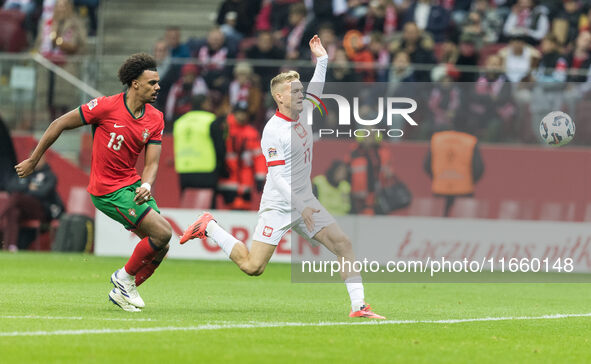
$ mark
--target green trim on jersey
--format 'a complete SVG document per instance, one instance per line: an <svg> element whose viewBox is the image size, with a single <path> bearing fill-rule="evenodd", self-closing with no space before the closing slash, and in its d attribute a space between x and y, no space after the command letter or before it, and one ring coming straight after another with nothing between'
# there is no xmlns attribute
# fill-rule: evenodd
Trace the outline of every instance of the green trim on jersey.
<svg viewBox="0 0 591 364"><path fill-rule="evenodd" d="M144 116L145 112L146 106L144 105L140 116L136 118L132 111L129 109L126 103L126 93L123 94L124 104L127 110L132 117L132 118L136 120L139 119Z"/></svg>
<svg viewBox="0 0 591 364"><path fill-rule="evenodd" d="M152 197L144 203L137 205L134 201L136 188L141 187L141 180L138 180L137 182L129 186L124 187L116 191L106 195L100 196L95 196L91 194L92 201L96 208L114 220L122 224L128 230L136 230L145 217L152 209L159 213L159 209L155 201Z"/></svg>
<svg viewBox="0 0 591 364"><path fill-rule="evenodd" d="M88 124L86 120L85 119L84 115L83 114L82 107L81 105L78 109L81 119L84 125L87 125Z"/></svg>

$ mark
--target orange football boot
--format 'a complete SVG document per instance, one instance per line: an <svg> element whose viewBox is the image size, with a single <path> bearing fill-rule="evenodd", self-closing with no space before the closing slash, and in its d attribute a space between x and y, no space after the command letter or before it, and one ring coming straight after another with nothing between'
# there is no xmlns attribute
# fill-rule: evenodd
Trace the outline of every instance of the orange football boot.
<svg viewBox="0 0 591 364"><path fill-rule="evenodd" d="M384 319L386 318L382 316L377 314L372 311L370 305L366 304L365 304L357 311L351 311L349 315L349 317L358 317L367 318L380 319Z"/></svg>
<svg viewBox="0 0 591 364"><path fill-rule="evenodd" d="M212 215L208 212L204 212L198 217L197 221L193 223L190 227L186 229L183 235L180 240L180 244L183 244L192 239L196 238L203 239L207 237L206 232L206 228L208 224L211 220L214 220Z"/></svg>

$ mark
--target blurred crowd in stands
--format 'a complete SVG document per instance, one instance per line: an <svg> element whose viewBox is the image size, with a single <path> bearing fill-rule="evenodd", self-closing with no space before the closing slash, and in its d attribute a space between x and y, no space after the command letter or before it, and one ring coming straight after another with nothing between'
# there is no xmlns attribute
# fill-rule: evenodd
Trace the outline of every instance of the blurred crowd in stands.
<svg viewBox="0 0 591 364"><path fill-rule="evenodd" d="M580 99L587 90L591 63L590 3L585 1L527 0L331 0L324 1L299 0L224 0L219 9L216 24L203 39L191 38L182 43L182 29L171 25L154 46L154 54L159 63L162 90L157 105L165 114L168 132L177 118L192 108L194 97L206 96L205 108L217 115L229 114L240 101L248 102L250 123L261 131L267 117L276 110L267 89L270 79L283 69L298 69L304 81L310 78L313 66L306 64L311 57L307 41L317 33L328 51L330 61L327 82L385 82L388 95L403 94L400 83L432 82L424 101L429 107L421 131L408 133L409 138L427 139L432 132L460 123L486 141L510 141L535 142L535 118L554 107L561 109L563 98L554 96L563 93ZM526 106L539 101L539 110ZM575 87L564 82L580 82ZM469 114L475 117L460 117Z"/></svg>
<svg viewBox="0 0 591 364"><path fill-rule="evenodd" d="M317 33L330 56L326 80L331 83L364 82L381 85L381 93L367 92L361 102L360 113L368 119L376 116L376 96L413 97L421 106L413 117L420 122L420 128L410 128L402 122L406 139L428 140L435 132L448 129L462 130L488 142L538 142L538 123L547 112L562 109L576 117L591 112L591 103L584 99L591 88L591 0L225 0L220 4L215 23L204 38L196 38L177 25L170 25L153 45L153 56L157 59L161 90L155 106L165 114L167 134L188 120L199 120L205 127L181 133L213 139L210 156L220 161L190 169L181 181L182 188L201 188L214 186L235 209L251 208L251 193L263 189L265 166L258 146L264 123L275 111L276 106L269 92L270 79L281 71L295 68L304 82L310 79L315 61L310 53L308 40ZM98 0L0 0L0 51L23 51L33 44L44 56L73 74L77 74L76 65L67 62L68 55L82 54L88 37L96 34ZM366 164L365 171L356 175L337 162L326 174L326 178L315 181L316 189L326 191L330 184L335 188L334 195L364 192L369 180L386 179L378 173L381 162L377 146L367 147L360 141L348 164ZM48 103L52 116L56 117L68 109L72 89L50 73ZM20 46L12 35L7 13L18 21L25 44ZM363 197L349 201L350 211L359 212L372 205ZM329 109L335 106L328 103L329 113L325 121L338 127L337 113ZM175 135L175 151L198 143L191 139L179 146ZM205 187L202 173L213 173L213 182ZM577 142L591 142L591 128L588 133L578 136Z"/></svg>
<svg viewBox="0 0 591 364"><path fill-rule="evenodd" d="M97 11L99 4L99 0L0 0L0 52L22 52L32 49L37 51L45 57L71 74L81 77L80 63L67 61L69 56L84 54L88 37L95 37L97 30ZM71 109L73 100L78 101L79 97L79 92L60 77L56 77L55 73L49 72L47 82L42 84L48 88L41 91L47 95L47 106L52 120Z"/></svg>
<svg viewBox="0 0 591 364"><path fill-rule="evenodd" d="M305 0L224 0L220 5L214 26L204 38L196 38L172 24L154 45L153 54L158 61L162 90L156 105L165 115L167 123L166 132L172 132L174 121L194 107L196 98L205 97L203 108L219 116L229 114L240 101L248 104L248 123L260 131L275 107L268 91L269 81L278 71L297 68L305 82L311 75L313 66L307 41L317 33L328 51L330 61L326 82L380 82L386 84L386 95L407 94L408 87L400 84L432 82L430 89L416 95L429 110L423 110L421 131L409 130L406 137L413 139L426 139L435 131L460 123L484 141L536 142L536 124L540 115L558 108L577 115L579 101L591 87L590 27L591 0ZM29 42L44 55L73 74L79 74L76 65L67 63L67 56L83 53L87 37L96 34L98 0L0 0L1 13L19 13ZM50 75L48 104L53 117L67 109L65 100L72 99L57 77ZM0 14L4 28L8 24Z"/></svg>

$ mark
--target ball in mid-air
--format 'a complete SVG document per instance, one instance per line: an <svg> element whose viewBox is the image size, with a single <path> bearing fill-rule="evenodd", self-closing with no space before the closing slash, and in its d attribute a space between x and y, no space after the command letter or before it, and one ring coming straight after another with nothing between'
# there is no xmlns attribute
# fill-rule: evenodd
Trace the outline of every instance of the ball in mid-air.
<svg viewBox="0 0 591 364"><path fill-rule="evenodd" d="M546 115L542 120L540 124L540 134L542 139L548 144L554 146L560 146L568 144L574 137L575 133L575 124L571 117L567 114L561 111L553 111Z"/></svg>

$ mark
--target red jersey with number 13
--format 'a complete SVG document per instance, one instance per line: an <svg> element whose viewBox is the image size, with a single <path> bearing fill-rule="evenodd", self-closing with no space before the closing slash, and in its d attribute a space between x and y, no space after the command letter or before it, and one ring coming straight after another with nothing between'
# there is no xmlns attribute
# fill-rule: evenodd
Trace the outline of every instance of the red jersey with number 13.
<svg viewBox="0 0 591 364"><path fill-rule="evenodd" d="M100 196L111 193L119 189L133 184L141 179L135 168L138 156L148 143L161 144L164 122L162 113L149 104L145 105L143 113L136 119L125 103L125 92L116 95L94 99L78 108L83 122L92 125L93 131L93 143L90 182L87 189L90 194Z"/></svg>

